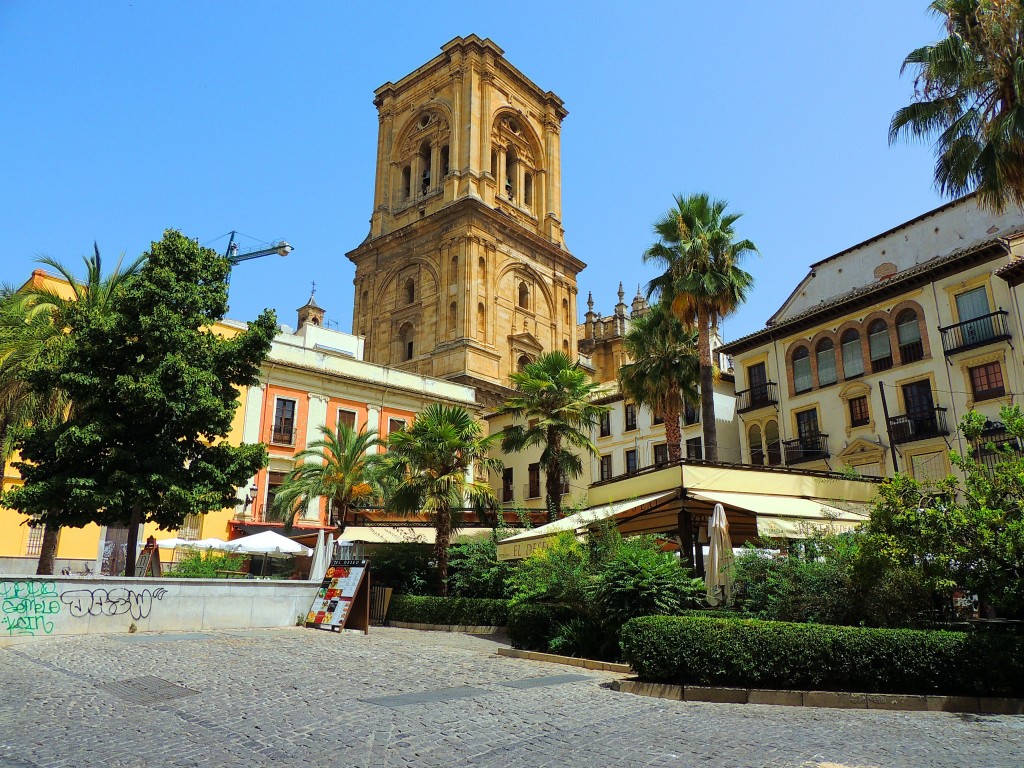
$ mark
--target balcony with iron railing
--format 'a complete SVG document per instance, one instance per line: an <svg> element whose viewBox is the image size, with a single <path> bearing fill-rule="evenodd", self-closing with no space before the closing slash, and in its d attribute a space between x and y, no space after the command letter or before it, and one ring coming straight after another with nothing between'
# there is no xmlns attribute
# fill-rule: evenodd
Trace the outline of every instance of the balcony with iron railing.
<svg viewBox="0 0 1024 768"><path fill-rule="evenodd" d="M1013 457L1024 457L1024 440L1009 433L1002 422L987 421L979 438L974 441L972 454L975 460L984 466L990 473L995 471L997 465L1008 458Z"/></svg>
<svg viewBox="0 0 1024 768"><path fill-rule="evenodd" d="M936 407L931 409L890 417L888 423L890 433L895 444L901 444L949 435L949 431L946 424L946 407Z"/></svg>
<svg viewBox="0 0 1024 768"><path fill-rule="evenodd" d="M989 314L952 325L940 328L944 352L947 356L958 352L972 349L1005 340L1009 340L1011 336L1007 320L1008 312L1001 309Z"/></svg>
<svg viewBox="0 0 1024 768"><path fill-rule="evenodd" d="M812 461L826 459L830 456L827 444L828 434L817 433L795 439L783 441L782 443L786 466Z"/></svg>
<svg viewBox="0 0 1024 768"><path fill-rule="evenodd" d="M774 382L767 382L736 393L737 401L737 412L742 413L777 404L779 402L778 395L778 385Z"/></svg>

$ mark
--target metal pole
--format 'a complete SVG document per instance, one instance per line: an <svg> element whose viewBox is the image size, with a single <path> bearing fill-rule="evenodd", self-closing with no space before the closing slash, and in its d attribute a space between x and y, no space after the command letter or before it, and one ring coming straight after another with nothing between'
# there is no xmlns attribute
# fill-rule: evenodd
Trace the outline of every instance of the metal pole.
<svg viewBox="0 0 1024 768"><path fill-rule="evenodd" d="M892 457L894 473L899 472L896 449L892 433L883 382L879 381L879 387L883 411L883 415L885 419L887 435L889 440L889 446Z"/></svg>

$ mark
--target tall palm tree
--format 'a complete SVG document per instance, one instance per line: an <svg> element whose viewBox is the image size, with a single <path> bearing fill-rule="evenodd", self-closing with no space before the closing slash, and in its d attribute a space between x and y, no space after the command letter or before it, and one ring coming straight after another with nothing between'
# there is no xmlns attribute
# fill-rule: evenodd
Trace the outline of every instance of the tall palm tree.
<svg viewBox="0 0 1024 768"><path fill-rule="evenodd" d="M623 365L619 372L620 387L625 394L664 417L669 459L674 462L681 458L681 440L680 415L684 402L697 403L699 396L697 386L699 376L696 331L685 329L677 317L661 302L652 305L647 313L632 319L630 328L624 338L624 347L632 362Z"/></svg>
<svg viewBox="0 0 1024 768"><path fill-rule="evenodd" d="M43 257L38 262L52 268L67 285L67 294L43 283L31 282L17 291L7 286L0 289L0 454L4 468L14 449L13 438L21 427L48 419L65 419L71 405L62 391L39 393L28 382L29 373L42 361L68 329L69 314L75 306L102 312L109 310L114 295L123 288L126 281L142 268L143 256L124 268L120 259L113 272L104 278L100 253L95 243L93 256L83 258L86 269L85 280L78 279L69 268L53 258ZM52 575L59 533L57 526L47 526L44 531L37 574Z"/></svg>
<svg viewBox="0 0 1024 768"><path fill-rule="evenodd" d="M700 370L700 397L705 460L718 461L718 446L713 395L714 371L710 341L711 329L717 326L719 319L732 312L744 301L753 284L753 277L737 265L746 254L758 252L751 240L736 240L735 223L743 214L725 212L729 204L723 200L713 200L704 192L685 197L676 194L674 207L655 223L654 230L659 239L644 252L643 259L663 267L666 271L648 284L648 294L660 294L661 301L667 303L688 329L696 328Z"/></svg>
<svg viewBox="0 0 1024 768"><path fill-rule="evenodd" d="M596 456L598 452L589 435L600 416L609 410L608 406L596 405L591 402L598 384L591 382L585 371L562 352L555 351L540 356L537 361L525 365L523 370L509 376L516 392L497 412L526 421L528 425L516 424L503 431L502 447L505 452L517 452L532 447L544 447L539 460L545 469L546 499L549 522L562 517L561 490L563 479L580 477L584 469L578 451L584 451Z"/></svg>
<svg viewBox="0 0 1024 768"><path fill-rule="evenodd" d="M397 481L386 503L396 512L407 515L423 512L429 515L435 527L435 554L438 570L439 590L442 595L447 595L448 552L453 534L461 526L463 509L467 502L479 507L494 507L498 501L486 480L469 479L469 474L477 469L484 473L501 470L501 461L488 455L497 443L497 436L484 436L482 427L464 408L436 403L425 407L409 428L389 434L386 454L381 458L382 466Z"/></svg>
<svg viewBox="0 0 1024 768"><path fill-rule="evenodd" d="M933 0L929 9L945 23L947 38L918 48L907 55L901 70L916 69L914 102L896 111L889 128L890 144L902 136L914 139L935 138L936 162L934 176L937 187L946 195L959 196L976 189L980 203L993 210L1002 211L1007 203L1024 206L1024 5L1018 0Z"/></svg>
<svg viewBox="0 0 1024 768"><path fill-rule="evenodd" d="M286 529L290 529L297 514L314 499L322 497L327 499L330 506L331 521L341 533L348 523L350 510L359 505L377 499L378 491L373 480L373 468L380 458L377 454L368 453L370 449L381 444L376 431L355 430L346 424L339 423L335 431L325 426L320 427L321 437L295 456L296 465L286 476L275 497L270 514L284 521Z"/></svg>

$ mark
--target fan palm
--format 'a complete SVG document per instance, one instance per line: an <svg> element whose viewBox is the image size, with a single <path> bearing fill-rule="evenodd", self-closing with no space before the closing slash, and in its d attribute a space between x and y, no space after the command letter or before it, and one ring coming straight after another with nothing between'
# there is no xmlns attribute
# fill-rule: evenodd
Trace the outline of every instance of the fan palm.
<svg viewBox="0 0 1024 768"><path fill-rule="evenodd" d="M503 431L502 448L507 452L518 452L531 447L544 447L539 460L546 473L546 499L549 521L560 519L562 514L561 495L563 479L580 477L584 469L578 451L584 451L596 456L597 450L589 436L599 417L610 409L606 406L593 404L591 400L598 384L591 382L587 374L564 353L556 351L541 356L510 377L516 393L497 411L527 422L527 426L516 424Z"/></svg>
<svg viewBox="0 0 1024 768"><path fill-rule="evenodd" d="M677 317L662 303L654 303L646 314L632 319L630 328L624 338L624 348L632 361L622 366L619 373L620 387L625 394L664 417L669 459L674 462L681 458L680 414L684 402L697 402L699 395L697 389L699 374L696 333L692 330L687 331Z"/></svg>
<svg viewBox="0 0 1024 768"><path fill-rule="evenodd" d="M297 513L305 509L313 499L326 498L330 506L330 521L341 533L348 523L350 510L378 498L378 490L373 480L373 468L380 458L377 454L369 453L370 449L382 444L375 431L356 430L340 422L335 431L325 426L320 427L321 437L295 456L297 464L286 476L276 494L270 515L284 521L286 530L291 528Z"/></svg>
<svg viewBox="0 0 1024 768"><path fill-rule="evenodd" d="M76 309L103 312L109 310L113 296L124 287L125 282L139 271L144 261L143 256L124 268L120 259L112 273L104 277L100 253L95 243L92 257L83 257L86 269L85 280L79 280L68 267L51 258L41 258L38 262L52 268L68 287L61 290L35 280L18 290L7 287L0 289L0 455L5 466L14 449L14 437L20 427L48 419L62 419L67 416L70 404L62 391L37 392L28 380L29 373L40 363L67 331L70 313ZM52 574L59 531L55 526L47 526L44 532L37 574Z"/></svg>
<svg viewBox="0 0 1024 768"><path fill-rule="evenodd" d="M675 195L675 206L654 224L654 232L660 238L643 253L643 260L663 267L666 271L648 284L648 294L659 294L661 302L667 303L688 329L696 328L700 373L701 415L705 458L710 461L718 461L717 434L713 394L714 372L710 339L711 330L721 318L734 311L745 299L753 284L753 277L737 265L746 254L758 252L751 240L735 240L735 224L742 214L725 212L728 204L725 200L712 200L705 192L686 197Z"/></svg>
<svg viewBox="0 0 1024 768"><path fill-rule="evenodd" d="M409 515L423 512L430 516L435 528L435 555L437 564L440 594L447 595L448 552L453 534L462 525L462 512L467 501L477 507L495 507L496 498L488 483L480 479L469 480L470 473L477 468L484 474L502 469L501 461L487 455L497 443L497 436L484 436L482 427L464 408L436 403L426 407L409 428L389 434L386 453L380 461L388 474L397 479L386 503L397 513Z"/></svg>
<svg viewBox="0 0 1024 768"><path fill-rule="evenodd" d="M933 0L929 9L944 22L948 36L934 44L919 47L906 56L901 71L916 69L914 102L896 111L889 128L890 144L902 136L914 139L936 138L935 182L942 193L956 197L977 189L980 202L994 211L1002 211L1007 203L1024 205L1024 19L1024 5L1018 0Z"/></svg>

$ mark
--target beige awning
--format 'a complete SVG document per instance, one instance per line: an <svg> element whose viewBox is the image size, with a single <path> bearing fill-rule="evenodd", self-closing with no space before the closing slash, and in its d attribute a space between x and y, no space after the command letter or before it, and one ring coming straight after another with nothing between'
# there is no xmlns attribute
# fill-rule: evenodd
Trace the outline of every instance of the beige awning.
<svg viewBox="0 0 1024 768"><path fill-rule="evenodd" d="M737 509L752 513L756 516L757 534L764 537L793 539L806 538L814 531L837 532L851 530L869 519L867 508L861 508L828 499L820 499L721 491L690 490L687 495L711 503L722 503L727 509ZM848 508L841 508L838 503Z"/></svg>
<svg viewBox="0 0 1024 768"><path fill-rule="evenodd" d="M417 543L434 545L436 536L435 530L430 527L396 526L374 526L364 527L350 526L345 528L338 538L339 542L380 543L384 544L395 543ZM471 537L491 534L492 528L462 528L455 533L452 540L454 542Z"/></svg>
<svg viewBox="0 0 1024 768"><path fill-rule="evenodd" d="M502 540L497 544L497 555L499 560L513 560L524 559L537 549L548 546L559 533L566 531L580 532L584 529L606 519L612 518L626 512L641 513L677 496L677 491L669 491L595 506L561 519Z"/></svg>

